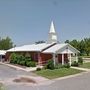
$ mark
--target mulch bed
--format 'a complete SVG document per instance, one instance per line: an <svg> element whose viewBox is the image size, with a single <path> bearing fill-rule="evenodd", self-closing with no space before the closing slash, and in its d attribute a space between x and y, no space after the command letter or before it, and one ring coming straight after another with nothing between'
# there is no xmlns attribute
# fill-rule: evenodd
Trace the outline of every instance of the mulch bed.
<svg viewBox="0 0 90 90"><path fill-rule="evenodd" d="M35 80L34 80L30 78L25 77L21 77L17 79L12 80L14 81L12 82L21 83L36 83Z"/></svg>

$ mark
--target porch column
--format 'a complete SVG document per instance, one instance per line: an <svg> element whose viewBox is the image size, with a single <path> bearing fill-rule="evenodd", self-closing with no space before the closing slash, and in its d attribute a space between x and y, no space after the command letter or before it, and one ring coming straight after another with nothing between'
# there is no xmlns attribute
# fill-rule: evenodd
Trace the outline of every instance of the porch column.
<svg viewBox="0 0 90 90"><path fill-rule="evenodd" d="M2 55L1 56L1 62L3 62Z"/></svg>
<svg viewBox="0 0 90 90"><path fill-rule="evenodd" d="M38 65L41 65L41 57L39 52L38 55Z"/></svg>
<svg viewBox="0 0 90 90"><path fill-rule="evenodd" d="M64 54L62 54L62 65L64 65Z"/></svg>
<svg viewBox="0 0 90 90"><path fill-rule="evenodd" d="M69 54L69 63L71 67L71 54Z"/></svg>
<svg viewBox="0 0 90 90"><path fill-rule="evenodd" d="M78 57L76 52L76 62L78 62Z"/></svg>
<svg viewBox="0 0 90 90"><path fill-rule="evenodd" d="M55 58L56 60L55 56L55 53L53 53L53 57L54 67L56 63Z"/></svg>
<svg viewBox="0 0 90 90"><path fill-rule="evenodd" d="M2 55L0 55L0 62L2 62Z"/></svg>

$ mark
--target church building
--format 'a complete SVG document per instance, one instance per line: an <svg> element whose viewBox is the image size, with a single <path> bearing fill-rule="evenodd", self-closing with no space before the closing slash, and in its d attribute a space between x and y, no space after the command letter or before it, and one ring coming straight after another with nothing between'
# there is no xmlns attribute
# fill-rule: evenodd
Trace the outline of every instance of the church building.
<svg viewBox="0 0 90 90"><path fill-rule="evenodd" d="M42 65L46 64L49 59L50 61L50 59L54 61L54 65L57 63L61 63L63 66L65 63L69 63L71 66L72 60L74 60L78 61L78 55L79 51L69 44L65 43L62 43L64 44L58 42L58 39L57 34L55 29L54 24L52 21L51 24L49 34L48 39L46 43L36 44L25 45L23 46L11 48L12 49L7 50L6 56L6 60L8 61L10 60L10 56L13 52L16 53L26 56L33 58L31 59L35 61L36 61L38 65ZM74 59L71 58L74 57Z"/></svg>

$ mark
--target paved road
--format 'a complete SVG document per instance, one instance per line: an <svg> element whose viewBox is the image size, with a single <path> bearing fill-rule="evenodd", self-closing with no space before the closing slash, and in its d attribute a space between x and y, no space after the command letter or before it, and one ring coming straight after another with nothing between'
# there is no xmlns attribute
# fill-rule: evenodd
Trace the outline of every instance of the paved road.
<svg viewBox="0 0 90 90"><path fill-rule="evenodd" d="M90 90L90 72L86 73L85 73L81 75L75 77L62 80L58 80L51 83L47 82L42 85L31 85L17 84L6 84L5 87L6 85L6 90ZM27 73L23 71L18 71L13 69L6 66L0 65L0 78L4 78L2 79L7 78L15 77L20 74L20 75L24 74L28 75L26 74L31 75L33 74L31 73Z"/></svg>
<svg viewBox="0 0 90 90"><path fill-rule="evenodd" d="M34 75L34 74L30 72L31 73L20 70L17 70L13 68L3 65L0 64L0 80L5 80L10 78L14 78L19 76L22 75L27 75L31 76Z"/></svg>
<svg viewBox="0 0 90 90"><path fill-rule="evenodd" d="M75 77L62 80L55 81L54 83L50 84L46 83L46 85L38 85L40 86L36 85L38 86L33 86L19 85L11 85L7 86L7 90L90 90L90 72L88 73L86 73L82 75Z"/></svg>

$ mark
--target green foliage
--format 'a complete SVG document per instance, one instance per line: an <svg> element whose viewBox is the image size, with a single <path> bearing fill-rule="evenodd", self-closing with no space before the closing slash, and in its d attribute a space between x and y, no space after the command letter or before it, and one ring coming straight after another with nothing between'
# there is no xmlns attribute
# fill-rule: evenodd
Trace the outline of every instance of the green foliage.
<svg viewBox="0 0 90 90"><path fill-rule="evenodd" d="M5 90L5 89L4 85L0 83L0 90Z"/></svg>
<svg viewBox="0 0 90 90"><path fill-rule="evenodd" d="M63 65L61 64L56 64L55 67L55 69L58 69L63 68Z"/></svg>
<svg viewBox="0 0 90 90"><path fill-rule="evenodd" d="M23 66L25 66L25 61L20 61L19 64Z"/></svg>
<svg viewBox="0 0 90 90"><path fill-rule="evenodd" d="M36 70L37 71L41 71L41 68L38 67Z"/></svg>
<svg viewBox="0 0 90 90"><path fill-rule="evenodd" d="M10 63L22 65L22 66L35 67L36 65L35 61L32 61L31 57L24 57L23 55L19 55L14 53L12 53L10 57Z"/></svg>
<svg viewBox="0 0 90 90"><path fill-rule="evenodd" d="M53 60L48 60L48 64L47 62L46 67L48 69L52 69L51 70L55 69Z"/></svg>
<svg viewBox="0 0 90 90"><path fill-rule="evenodd" d="M79 65L79 63L75 61L73 63L72 61L72 66L78 67Z"/></svg>
<svg viewBox="0 0 90 90"><path fill-rule="evenodd" d="M62 66L65 68L70 68L70 65L71 64L67 63Z"/></svg>
<svg viewBox="0 0 90 90"><path fill-rule="evenodd" d="M10 38L8 37L5 38L0 40L0 49L3 50L7 50L13 47L13 44Z"/></svg>
<svg viewBox="0 0 90 90"><path fill-rule="evenodd" d="M68 43L80 51L80 55L85 55L89 56L90 54L90 38L84 38L83 40L79 41L75 39L71 41L67 40L66 39L65 43Z"/></svg>
<svg viewBox="0 0 90 90"><path fill-rule="evenodd" d="M43 41L38 41L34 43L36 44L41 44L46 42L42 40Z"/></svg>
<svg viewBox="0 0 90 90"><path fill-rule="evenodd" d="M35 61L27 61L26 64L27 67L35 67L36 65Z"/></svg>
<svg viewBox="0 0 90 90"><path fill-rule="evenodd" d="M10 63L12 63L16 64L17 62L17 55L14 53L12 53L10 57Z"/></svg>
<svg viewBox="0 0 90 90"><path fill-rule="evenodd" d="M83 60L80 56L78 59L78 63L81 64L83 64Z"/></svg>

